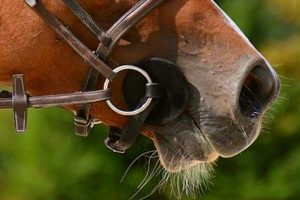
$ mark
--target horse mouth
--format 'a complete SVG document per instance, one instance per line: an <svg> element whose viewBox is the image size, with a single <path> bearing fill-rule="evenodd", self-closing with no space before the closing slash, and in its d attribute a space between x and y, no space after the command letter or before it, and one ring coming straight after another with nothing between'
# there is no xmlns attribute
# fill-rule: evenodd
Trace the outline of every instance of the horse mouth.
<svg viewBox="0 0 300 200"><path fill-rule="evenodd" d="M153 140L158 152L161 163L164 168L168 171L174 173L187 169L200 164L214 162L219 156L219 155L209 141L195 122L192 117L187 114L183 114L176 122L162 128L162 127L155 130L154 136Z"/></svg>
<svg viewBox="0 0 300 200"><path fill-rule="evenodd" d="M176 120L164 126L152 127L151 128L154 133L153 136L154 145L156 146L162 166L169 172L179 172L197 165L205 163L210 163L215 161L219 156L219 155L209 140L206 136L201 129L201 125L199 116L203 114L200 109L203 105L200 104L200 95L197 89L190 85L189 90L190 97L187 103L186 108L183 114Z"/></svg>
<svg viewBox="0 0 300 200"><path fill-rule="evenodd" d="M222 117L212 116L208 110L203 99L196 88L192 86L190 88L190 98L185 111L177 120L165 126L159 127L151 127L154 133L153 140L159 155L162 166L169 172L176 173L193 167L199 165L212 163L220 157L233 157L251 145L256 139L258 135L259 123L259 118L244 121L241 119L238 123L229 117Z"/></svg>

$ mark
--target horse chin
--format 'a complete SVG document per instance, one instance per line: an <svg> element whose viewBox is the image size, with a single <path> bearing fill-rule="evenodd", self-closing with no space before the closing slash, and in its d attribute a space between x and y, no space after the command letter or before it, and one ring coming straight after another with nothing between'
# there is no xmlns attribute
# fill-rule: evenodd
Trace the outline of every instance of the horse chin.
<svg viewBox="0 0 300 200"><path fill-rule="evenodd" d="M219 156L191 117L187 115L183 114L178 120L170 125L158 128L156 128L154 135L154 143L158 151L161 163L166 170L173 173L182 171L204 163L210 163L216 160Z"/></svg>

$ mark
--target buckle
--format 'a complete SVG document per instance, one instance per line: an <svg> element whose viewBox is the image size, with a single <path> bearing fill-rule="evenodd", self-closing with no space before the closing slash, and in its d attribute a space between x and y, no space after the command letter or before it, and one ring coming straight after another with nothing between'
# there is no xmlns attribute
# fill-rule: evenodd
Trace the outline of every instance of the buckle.
<svg viewBox="0 0 300 200"><path fill-rule="evenodd" d="M126 150L122 149L122 144L121 146L120 141L122 134L122 130L118 128L114 127L110 127L108 136L104 141L106 147L115 153L124 154Z"/></svg>
<svg viewBox="0 0 300 200"><path fill-rule="evenodd" d="M88 137L90 130L93 126L93 119L91 118L87 119L83 119L77 116L75 116L74 119L74 129L75 135L83 137Z"/></svg>

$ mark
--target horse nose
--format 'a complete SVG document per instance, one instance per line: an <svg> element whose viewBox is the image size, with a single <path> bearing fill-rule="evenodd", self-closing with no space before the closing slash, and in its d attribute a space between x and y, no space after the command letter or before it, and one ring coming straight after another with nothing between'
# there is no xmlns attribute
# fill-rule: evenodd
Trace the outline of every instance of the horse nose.
<svg viewBox="0 0 300 200"><path fill-rule="evenodd" d="M247 117L253 118L257 117L267 109L268 105L270 105L278 95L280 88L280 82L277 74L267 62L262 60L250 67L253 68L248 75L247 75L242 87L239 98L239 105L241 113Z"/></svg>

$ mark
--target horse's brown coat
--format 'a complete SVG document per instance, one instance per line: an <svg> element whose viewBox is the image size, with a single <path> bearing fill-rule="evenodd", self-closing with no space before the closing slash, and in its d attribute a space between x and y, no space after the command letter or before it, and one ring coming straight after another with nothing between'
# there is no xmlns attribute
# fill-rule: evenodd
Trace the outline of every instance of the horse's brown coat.
<svg viewBox="0 0 300 200"><path fill-rule="evenodd" d="M57 36L38 16L27 7L23 1L15 0L1 0L0 14L1 18L0 37L0 43L1 47L0 56L0 81L5 84L10 84L12 75L18 73L24 73L28 90L32 95L53 94L78 91L80 90L87 74L87 67L79 56L75 53L62 41ZM114 53L114 58L121 63L134 63L144 58L155 56L166 57L175 61L177 53L184 54L199 53L181 43L178 53L178 40L190 40L199 37L194 25L199 22L199 26L216 27L223 24L222 19L213 18L213 15L207 17L205 13L216 12L213 8L211 2L207 0L195 1L172 0L153 12L150 16L146 18L132 31L128 37L130 45L124 46L120 46ZM136 2L127 0L113 1L96 0L92 1L80 1L102 26L108 27L119 18L121 14L132 6ZM49 9L54 13L65 23L90 47L94 49L96 47L97 41L65 6L59 1L51 1L43 0ZM126 119L111 112L104 103L100 103L93 107L92 112L99 118L106 123L112 125L119 126L125 123ZM222 37L226 36L230 38L231 30L222 28ZM238 55L244 44L235 39L234 43L238 46L237 51ZM181 31L189 31L189 38L182 38ZM202 49L201 45L207 45L207 43L192 41ZM215 37L212 29L209 39ZM194 15L188 14L194 12Z"/></svg>
<svg viewBox="0 0 300 200"><path fill-rule="evenodd" d="M246 142L241 142L241 138L235 141L241 145L228 154L224 153L221 148L209 146L213 143L207 141L216 131L217 127L210 126L200 131L195 124L187 133L188 137L180 138L190 146L192 154L197 150L199 154L193 158L198 161L211 161L217 158L216 150L224 156L233 155L240 152L252 143L257 136L257 130L261 121L261 117L254 121L241 115L238 106L238 101L241 87L248 73L257 62L263 63L264 68L269 68L263 57L255 49L238 29L211 0L169 0L161 6L155 10L134 28L128 34L113 53L112 58L121 64L133 64L146 58L155 57L165 58L176 63L186 76L189 82L195 86L201 93L214 124L219 119L224 122L228 120L223 142L232 143L236 137L240 137L241 129L246 131ZM60 40L51 28L40 19L33 11L28 8L22 0L0 0L0 83L10 85L12 74L24 73L27 89L33 95L55 94L79 91L84 83L87 73L88 67L83 61L64 41ZM79 1L101 26L108 28L125 12L135 4L138 0L81 0ZM92 49L96 49L98 41L60 1L43 0L44 4L80 38ZM92 115L109 125L121 127L127 122L127 118L114 113L102 102L92 106ZM157 138L163 138L176 148L175 139L182 136L174 134L156 135L147 131L148 136L154 137L155 144L160 152L163 146ZM122 105L122 98L119 91L122 83L122 76L112 85L112 91L118 102ZM200 138L199 131L204 133L206 137ZM179 170L173 166L169 166L170 170ZM101 88L103 80L101 80L98 87ZM209 119L208 117L203 119L199 123ZM198 107L195 112L201 112ZM236 129L232 124L236 124ZM167 163L163 163L166 168ZM235 133L230 136L231 132Z"/></svg>

